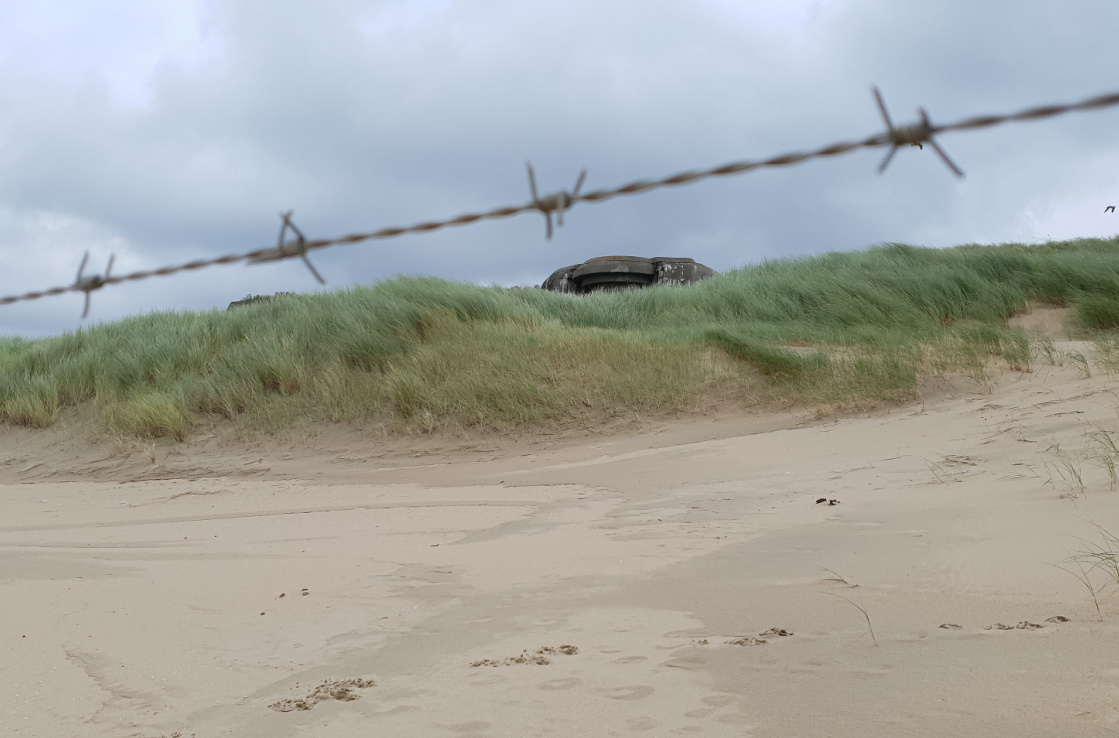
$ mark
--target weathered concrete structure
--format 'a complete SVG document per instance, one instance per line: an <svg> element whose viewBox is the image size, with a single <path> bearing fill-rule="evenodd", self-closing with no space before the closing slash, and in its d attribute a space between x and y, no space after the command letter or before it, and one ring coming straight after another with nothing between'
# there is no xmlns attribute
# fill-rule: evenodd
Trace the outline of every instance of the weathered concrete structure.
<svg viewBox="0 0 1119 738"><path fill-rule="evenodd" d="M586 294L593 292L630 289L661 285L683 285L692 284L717 274L714 270L689 258L663 257L606 256L593 259L557 270L544 281L542 288L561 293Z"/></svg>

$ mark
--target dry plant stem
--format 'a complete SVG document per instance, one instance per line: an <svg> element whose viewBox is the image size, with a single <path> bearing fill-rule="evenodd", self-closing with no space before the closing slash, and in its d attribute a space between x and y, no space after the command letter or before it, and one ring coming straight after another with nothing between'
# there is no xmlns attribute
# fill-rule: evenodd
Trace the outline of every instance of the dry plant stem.
<svg viewBox="0 0 1119 738"><path fill-rule="evenodd" d="M1073 351L1068 353L1068 357L1070 361L1085 378L1091 378L1092 376L1090 365L1086 357L1080 352Z"/></svg>
<svg viewBox="0 0 1119 738"><path fill-rule="evenodd" d="M1091 580L1088 571L1085 570L1082 563L1074 557L1070 561L1076 565L1077 569L1075 572L1060 566L1056 567L1075 577L1088 589L1098 616L1099 621L1103 622L1102 612L1100 608L1096 586Z"/></svg>
<svg viewBox="0 0 1119 738"><path fill-rule="evenodd" d="M1070 497L1075 500L1078 495L1086 495L1086 488L1083 479L1080 461L1075 455L1070 458L1060 447L1059 443L1049 447L1046 451L1057 458L1057 463L1052 465L1047 463L1046 467L1050 472L1050 476L1046 484L1053 484L1052 470L1056 470L1058 475L1071 492Z"/></svg>
<svg viewBox="0 0 1119 738"><path fill-rule="evenodd" d="M1103 544L1094 544L1084 541L1091 549L1080 554L1079 558L1083 560L1087 559L1092 562L1093 567L1102 570L1117 588L1119 588L1119 537L1111 533L1098 524L1093 524L1103 540Z"/></svg>
<svg viewBox="0 0 1119 738"><path fill-rule="evenodd" d="M824 581L835 581L841 583L846 586L853 588L859 586L856 584L852 584L842 576L830 568L824 567L820 567L822 571L832 574L832 577L824 579Z"/></svg>
<svg viewBox="0 0 1119 738"><path fill-rule="evenodd" d="M1116 468L1119 461L1119 451L1112 436L1111 432L1103 429L1098 429L1087 434L1089 445L1093 450L1093 458L1108 473L1110 489L1114 490L1119 484L1119 469Z"/></svg>
<svg viewBox="0 0 1119 738"><path fill-rule="evenodd" d="M875 647L878 647L879 645L874 632L872 623L866 610L861 606L849 599L841 596L830 593L827 593L850 604L860 611L863 615L868 625L869 632Z"/></svg>
<svg viewBox="0 0 1119 738"><path fill-rule="evenodd" d="M946 481L938 472L938 470L943 471L938 464L935 464L926 459L922 458L922 461L926 464L936 480L936 483L945 485Z"/></svg>
<svg viewBox="0 0 1119 738"><path fill-rule="evenodd" d="M1098 615L1102 621L1102 614L1099 602L1099 594L1103 592L1107 586L1099 587L1091 580L1092 571L1102 571L1114 588L1119 591L1119 537L1097 524L1093 523L1102 540L1102 544L1080 539L1086 548L1068 558L1066 563L1075 564L1076 572L1064 567L1058 567L1074 576L1089 590Z"/></svg>

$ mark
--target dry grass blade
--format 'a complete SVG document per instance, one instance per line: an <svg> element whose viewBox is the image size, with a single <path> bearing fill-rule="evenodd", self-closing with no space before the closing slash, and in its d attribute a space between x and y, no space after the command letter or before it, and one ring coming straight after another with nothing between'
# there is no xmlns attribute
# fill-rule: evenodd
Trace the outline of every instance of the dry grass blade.
<svg viewBox="0 0 1119 738"><path fill-rule="evenodd" d="M1057 567L1075 576L1090 592L1094 605L1101 620L1102 614L1099 603L1099 595L1106 592L1109 588L1119 592L1119 537L1097 524L1092 523L1102 539L1098 543L1084 539L1079 539L1085 548L1070 557L1065 562L1076 566L1076 572L1062 566ZM1098 586L1091 580L1091 573L1099 571L1108 579L1103 586Z"/></svg>
<svg viewBox="0 0 1119 738"><path fill-rule="evenodd" d="M832 574L834 576L827 578L823 578L822 581L832 581L840 583L851 588L857 588L859 585L851 583L842 576L830 568L820 567L822 571Z"/></svg>
<svg viewBox="0 0 1119 738"><path fill-rule="evenodd" d="M1089 574L1089 570L1085 570L1083 563L1076 557L1072 557L1068 561L1076 566L1077 570L1076 572L1062 566L1055 567L1070 574L1078 579L1086 588L1089 592L1098 615L1098 619L1102 622L1103 618L1098 599L1098 589L1092 581Z"/></svg>
<svg viewBox="0 0 1119 738"><path fill-rule="evenodd" d="M875 635L872 622L867 611L862 606L847 598L831 593L826 593L832 596L842 600L848 603L857 609L864 617L868 625L869 632L876 647L880 646Z"/></svg>
<svg viewBox="0 0 1119 738"><path fill-rule="evenodd" d="M1051 454L1058 460L1053 464L1046 464L1046 469L1049 470L1050 476L1046 484L1053 484L1053 472L1055 471L1069 490L1067 497L1075 499L1080 495L1086 494L1086 487L1083 479L1080 460L1075 454L1071 456L1061 449L1059 442L1049 447L1046 452Z"/></svg>
<svg viewBox="0 0 1119 738"><path fill-rule="evenodd" d="M1119 450L1110 431L1099 429L1087 434L1089 446L1092 450L1093 458L1101 468L1108 473L1110 488L1114 490L1119 486L1119 470L1117 466L1119 462Z"/></svg>

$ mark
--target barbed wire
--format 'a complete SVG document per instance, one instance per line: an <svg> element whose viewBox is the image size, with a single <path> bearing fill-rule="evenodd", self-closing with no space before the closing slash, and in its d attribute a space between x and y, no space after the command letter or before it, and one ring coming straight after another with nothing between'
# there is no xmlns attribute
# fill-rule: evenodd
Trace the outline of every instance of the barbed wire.
<svg viewBox="0 0 1119 738"><path fill-rule="evenodd" d="M387 227L372 232L356 233L330 239L307 240L291 220L292 211L279 214L283 221L277 246L115 276L111 275L112 257L103 276L83 276L89 253L84 256L75 281L69 285L0 298L0 306L73 292L82 292L86 296L82 319L88 316L91 293L106 286L242 262L254 264L300 257L319 283L326 283L308 259L307 252L338 245L347 245L511 217L526 212L538 211L546 218L546 238L550 240L553 234L552 215L556 215L556 225L562 226L564 213L580 202L603 202L619 196L640 194L661 188L685 185L707 179L741 174L763 168L790 166L814 159L838 156L866 148L891 147L877 171L884 171L900 147L929 144L955 175L963 177L963 173L933 138L940 133L983 129L1011 122L1046 119L1071 112L1101 109L1119 105L1119 93L1101 95L1075 103L1039 106L1009 114L977 116L953 123L933 125L925 108L919 108L919 122L903 127L894 127L878 87L871 89L887 130L861 140L841 142L808 151L787 153L760 160L742 160L707 169L687 171L654 180L638 180L618 187L579 193L587 172L583 169L572 192L561 191L542 197L538 196L531 164L527 164L531 201L523 205L504 207L401 227ZM296 235L295 240L284 241L288 229Z"/></svg>

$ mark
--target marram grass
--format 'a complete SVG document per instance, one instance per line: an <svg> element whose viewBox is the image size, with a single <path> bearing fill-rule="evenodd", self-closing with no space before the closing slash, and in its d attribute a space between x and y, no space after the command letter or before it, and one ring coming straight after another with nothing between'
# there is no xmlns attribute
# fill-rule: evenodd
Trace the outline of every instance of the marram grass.
<svg viewBox="0 0 1119 738"><path fill-rule="evenodd" d="M1032 348L1024 335L1006 324L1032 300L1073 306L1085 333L1119 330L1119 239L1086 239L1036 245L965 246L940 250L893 244L856 252L762 262L689 287L670 287L579 297L523 288L483 287L428 278L397 278L368 287L263 300L229 311L149 314L41 340L0 339L0 422L47 428L65 407L95 415L107 433L125 438L188 437L194 428L223 418L252 432L272 432L303 421L351 421L380 424L389 430L536 429L642 415L687 412L718 402L836 407L855 403L911 400L921 375L960 371L981 379L993 359L1028 371Z"/></svg>

